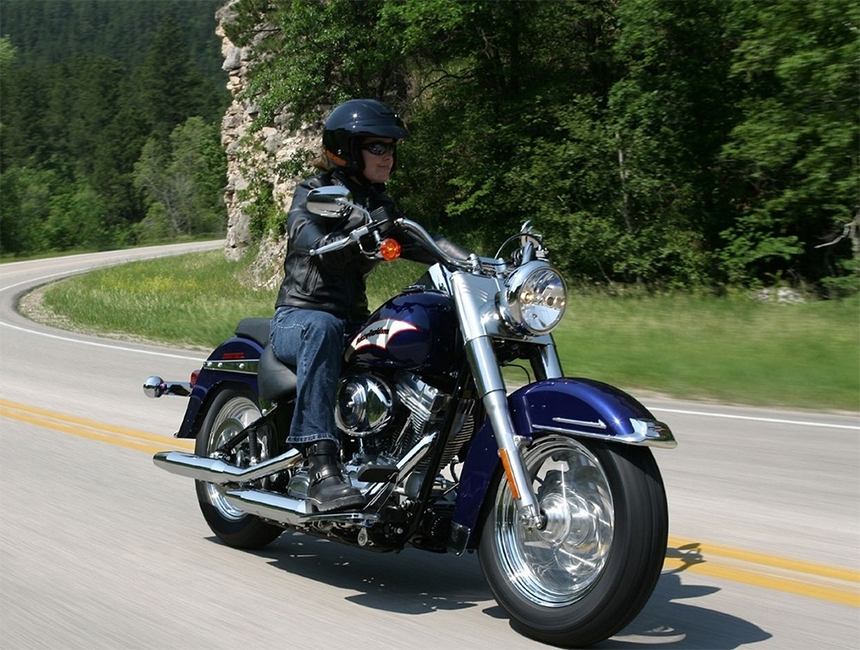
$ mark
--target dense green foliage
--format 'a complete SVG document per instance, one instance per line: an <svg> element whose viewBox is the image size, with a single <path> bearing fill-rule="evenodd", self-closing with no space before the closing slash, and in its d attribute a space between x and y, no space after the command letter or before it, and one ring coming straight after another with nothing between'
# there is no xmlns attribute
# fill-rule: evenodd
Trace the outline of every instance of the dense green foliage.
<svg viewBox="0 0 860 650"><path fill-rule="evenodd" d="M138 0L128 1L106 0L4 0L0 5L0 29L4 36L10 37L20 52L19 57L24 65L46 65L58 63L80 56L99 55L115 59L124 67L131 70L141 65L150 49L153 37L162 21L169 19L181 25L186 37L191 58L198 63L201 74L221 80L220 43L214 32L214 13L223 0Z"/></svg>
<svg viewBox="0 0 860 650"><path fill-rule="evenodd" d="M298 119L318 119L324 108L351 96L375 96L396 106L409 121L414 138L401 150L401 169L392 189L409 215L477 247L489 246L527 217L549 236L569 277L598 282L644 283L653 286L788 284L857 287L858 260L847 238L826 248L858 214L858 68L860 9L854 0L696 0L615 0L532 2L489 0L296 0L274 3L263 0L240 0L231 38L256 48L265 62L256 68L250 92L261 107L261 125L285 105Z"/></svg>
<svg viewBox="0 0 860 650"><path fill-rule="evenodd" d="M227 218L221 199L226 164L218 127L228 100L213 16L221 0L118 2L107 0L5 0L0 6L0 192L2 199L0 254L29 254L50 250L106 248L190 234L223 232Z"/></svg>
<svg viewBox="0 0 860 650"><path fill-rule="evenodd" d="M399 152L399 171L390 187L405 213L486 254L527 217L545 234L568 278L584 282L638 284L654 287L714 287L789 284L833 296L856 291L860 282L860 103L860 7L855 0L341 0L238 0L229 36L259 54L248 91L265 126L283 109L298 120L318 120L334 104L350 97L374 96L394 105L407 118L413 137ZM11 254L84 245L109 246L207 230L224 221L217 197L223 161L215 127L225 104L212 14L223 0L116 2L109 0L4 0L0 7L4 40L0 38L0 190L3 202L0 253ZM252 231L260 237L278 219L270 184L259 184ZM285 176L297 173L294 164L283 167Z"/></svg>

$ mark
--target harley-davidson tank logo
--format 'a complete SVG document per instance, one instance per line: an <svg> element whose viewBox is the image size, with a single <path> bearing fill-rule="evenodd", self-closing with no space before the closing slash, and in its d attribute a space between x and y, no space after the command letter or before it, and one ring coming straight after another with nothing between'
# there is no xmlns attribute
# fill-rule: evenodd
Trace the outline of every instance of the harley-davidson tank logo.
<svg viewBox="0 0 860 650"><path fill-rule="evenodd" d="M370 346L374 346L386 349L391 339L403 332L410 331L419 331L419 328L408 322L392 319L377 320L367 326L352 339L348 351L348 357L358 350Z"/></svg>

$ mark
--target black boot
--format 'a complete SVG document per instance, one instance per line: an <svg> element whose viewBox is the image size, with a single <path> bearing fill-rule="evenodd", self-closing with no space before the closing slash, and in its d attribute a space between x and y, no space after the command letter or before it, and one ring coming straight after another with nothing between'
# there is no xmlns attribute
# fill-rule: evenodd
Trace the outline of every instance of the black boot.
<svg viewBox="0 0 860 650"><path fill-rule="evenodd" d="M365 500L361 492L346 481L337 464L337 446L335 442L330 440L322 440L309 446L308 450L310 482L306 498L321 512L327 512L340 509L361 507L365 504Z"/></svg>

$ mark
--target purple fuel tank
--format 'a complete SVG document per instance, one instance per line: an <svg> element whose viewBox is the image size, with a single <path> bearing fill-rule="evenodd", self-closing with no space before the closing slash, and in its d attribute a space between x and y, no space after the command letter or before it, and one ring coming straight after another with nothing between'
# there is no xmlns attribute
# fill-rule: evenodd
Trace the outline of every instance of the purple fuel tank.
<svg viewBox="0 0 860 650"><path fill-rule="evenodd" d="M462 348L459 338L459 330L453 305L449 297L442 293L430 291L417 291L399 295L389 300L373 313L363 326L353 335L345 352L346 363L375 367L400 368L416 372L443 374L456 369L458 365Z"/></svg>

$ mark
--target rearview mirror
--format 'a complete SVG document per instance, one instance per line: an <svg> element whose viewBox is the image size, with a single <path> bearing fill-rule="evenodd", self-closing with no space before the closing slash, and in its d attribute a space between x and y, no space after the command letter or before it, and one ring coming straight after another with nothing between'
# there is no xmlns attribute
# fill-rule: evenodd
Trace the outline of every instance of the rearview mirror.
<svg viewBox="0 0 860 650"><path fill-rule="evenodd" d="M325 187L314 188L308 193L306 205L308 210L312 213L320 216L332 218L339 218L348 215L353 209L351 193L345 187L339 186L323 186Z"/></svg>

